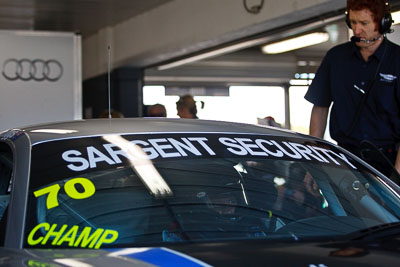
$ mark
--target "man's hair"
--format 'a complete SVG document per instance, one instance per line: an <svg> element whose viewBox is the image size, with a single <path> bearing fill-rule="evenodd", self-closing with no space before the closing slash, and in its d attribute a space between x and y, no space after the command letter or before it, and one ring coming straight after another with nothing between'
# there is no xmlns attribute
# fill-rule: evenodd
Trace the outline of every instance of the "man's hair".
<svg viewBox="0 0 400 267"><path fill-rule="evenodd" d="M196 117L197 113L197 110L196 103L192 95L183 95L185 96L181 96L177 103L176 101L176 103L178 108L180 108L187 107L192 115Z"/></svg>
<svg viewBox="0 0 400 267"><path fill-rule="evenodd" d="M347 13L351 10L358 11L362 10L367 9L372 12L373 19L378 30L382 19L385 13L390 12L389 4L384 0L347 0Z"/></svg>
<svg viewBox="0 0 400 267"><path fill-rule="evenodd" d="M119 111L111 109L109 113L109 110L107 109L103 111L99 116L99 118L109 118L110 113L111 115L111 117L114 118L124 118L124 115Z"/></svg>
<svg viewBox="0 0 400 267"><path fill-rule="evenodd" d="M147 112L147 116L152 117L167 117L167 114L165 106L159 103L152 105L148 107Z"/></svg>

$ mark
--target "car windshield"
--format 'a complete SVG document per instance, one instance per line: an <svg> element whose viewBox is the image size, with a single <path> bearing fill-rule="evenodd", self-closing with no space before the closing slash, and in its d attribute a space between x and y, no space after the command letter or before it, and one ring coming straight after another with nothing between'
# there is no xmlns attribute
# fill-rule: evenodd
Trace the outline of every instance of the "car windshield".
<svg viewBox="0 0 400 267"><path fill-rule="evenodd" d="M300 139L262 135L223 133L194 133L166 134L111 135L61 140L41 143L33 146L24 247L76 247L83 248L122 247L180 242L195 242L251 239L294 240L338 237L372 226L400 221L400 209L398 193L387 185L387 180L377 176L349 155L325 143Z"/></svg>

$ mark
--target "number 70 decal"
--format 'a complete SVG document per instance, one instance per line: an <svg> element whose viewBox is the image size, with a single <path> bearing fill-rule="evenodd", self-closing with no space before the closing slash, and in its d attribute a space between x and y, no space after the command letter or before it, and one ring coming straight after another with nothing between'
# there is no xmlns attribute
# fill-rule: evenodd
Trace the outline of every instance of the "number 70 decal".
<svg viewBox="0 0 400 267"><path fill-rule="evenodd" d="M83 199L91 197L95 192L95 187L93 183L89 179L85 178L74 178L65 183L64 188L65 192L70 198L77 199ZM43 195L48 194L46 203L47 209L50 209L59 206L58 199L58 193L61 188L59 184L56 184L43 188L34 192L35 198ZM83 192L78 192L75 186L76 184L80 184L84 190Z"/></svg>

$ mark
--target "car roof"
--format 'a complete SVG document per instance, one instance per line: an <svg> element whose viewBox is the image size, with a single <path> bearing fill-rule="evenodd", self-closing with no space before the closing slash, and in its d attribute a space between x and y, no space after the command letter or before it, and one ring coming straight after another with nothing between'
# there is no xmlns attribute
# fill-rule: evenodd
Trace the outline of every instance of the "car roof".
<svg viewBox="0 0 400 267"><path fill-rule="evenodd" d="M190 132L213 133L236 133L263 134L276 136L312 138L312 137L300 134L289 130L260 125L240 123L194 119L153 118L116 118L114 119L101 119L79 120L51 123L41 124L14 129L22 131L29 136L32 145L42 142L63 139L114 134L151 133L186 133Z"/></svg>

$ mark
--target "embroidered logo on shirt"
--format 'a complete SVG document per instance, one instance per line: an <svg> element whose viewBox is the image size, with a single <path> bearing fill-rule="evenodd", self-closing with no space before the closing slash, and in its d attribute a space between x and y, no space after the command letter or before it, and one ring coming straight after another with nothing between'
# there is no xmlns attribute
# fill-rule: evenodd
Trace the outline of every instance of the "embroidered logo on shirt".
<svg viewBox="0 0 400 267"><path fill-rule="evenodd" d="M365 94L365 91L357 86L357 85L354 84L354 88L363 94Z"/></svg>
<svg viewBox="0 0 400 267"><path fill-rule="evenodd" d="M380 81L386 82L390 83L396 79L397 79L397 77L393 75L389 74L385 74L379 73L380 77L381 77Z"/></svg>

